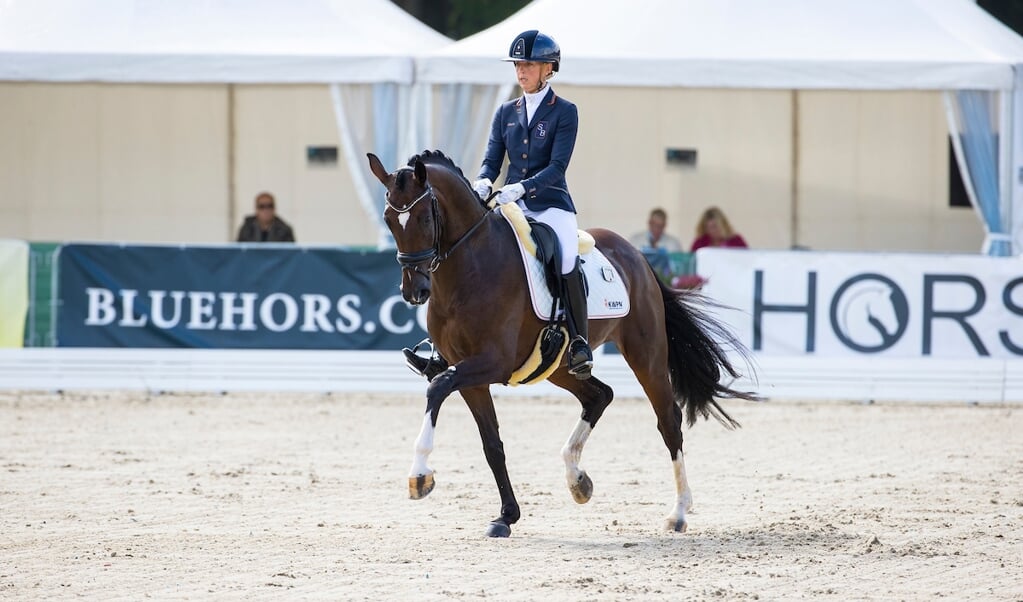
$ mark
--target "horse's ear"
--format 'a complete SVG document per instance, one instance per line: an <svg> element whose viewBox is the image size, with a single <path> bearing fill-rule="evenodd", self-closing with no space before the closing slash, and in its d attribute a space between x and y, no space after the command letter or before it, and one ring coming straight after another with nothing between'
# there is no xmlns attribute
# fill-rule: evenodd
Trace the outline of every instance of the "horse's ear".
<svg viewBox="0 0 1023 602"><path fill-rule="evenodd" d="M374 153L367 153L368 158L371 171L376 176L378 180L386 186L388 177L389 175L387 171L383 166L379 158Z"/></svg>
<svg viewBox="0 0 1023 602"><path fill-rule="evenodd" d="M417 183L421 185L425 185L427 181L427 174L425 164L420 160L417 157L414 164L414 176Z"/></svg>

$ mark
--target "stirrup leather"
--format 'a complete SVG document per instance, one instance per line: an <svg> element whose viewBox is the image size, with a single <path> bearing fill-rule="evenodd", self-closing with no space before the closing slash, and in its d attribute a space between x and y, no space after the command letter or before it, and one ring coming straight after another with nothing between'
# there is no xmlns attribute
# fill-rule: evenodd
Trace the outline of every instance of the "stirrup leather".
<svg viewBox="0 0 1023 602"><path fill-rule="evenodd" d="M580 262L577 258L576 267L568 274L562 275L563 296L566 312L566 322L571 338L568 354L568 371L578 379L583 380L590 377L593 364L592 352L587 341L588 333L588 322L585 285L581 272Z"/></svg>

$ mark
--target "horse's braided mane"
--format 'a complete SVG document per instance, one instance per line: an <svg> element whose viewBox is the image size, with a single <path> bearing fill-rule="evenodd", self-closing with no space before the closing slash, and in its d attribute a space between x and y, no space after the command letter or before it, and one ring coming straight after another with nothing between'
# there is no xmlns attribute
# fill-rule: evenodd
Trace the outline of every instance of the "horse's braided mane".
<svg viewBox="0 0 1023 602"><path fill-rule="evenodd" d="M426 164L440 165L448 168L458 176L468 189L473 189L468 180L464 175L460 167L449 157L439 150L424 150L424 151L409 158L406 166L413 167L417 159Z"/></svg>

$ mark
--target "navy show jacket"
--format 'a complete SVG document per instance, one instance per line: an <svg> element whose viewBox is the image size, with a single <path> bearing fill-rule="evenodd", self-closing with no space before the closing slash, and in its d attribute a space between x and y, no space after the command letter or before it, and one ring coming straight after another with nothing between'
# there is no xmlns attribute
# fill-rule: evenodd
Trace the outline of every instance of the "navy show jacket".
<svg viewBox="0 0 1023 602"><path fill-rule="evenodd" d="M486 153L478 177L495 181L499 174L506 152L509 159L509 171L505 184L521 183L525 189L524 203L530 210L539 211L554 207L576 213L575 207L568 190L565 174L573 152L578 130L578 113L576 105L558 96L550 88L536 110L530 123L526 124L526 105L523 97L504 103L495 113Z"/></svg>

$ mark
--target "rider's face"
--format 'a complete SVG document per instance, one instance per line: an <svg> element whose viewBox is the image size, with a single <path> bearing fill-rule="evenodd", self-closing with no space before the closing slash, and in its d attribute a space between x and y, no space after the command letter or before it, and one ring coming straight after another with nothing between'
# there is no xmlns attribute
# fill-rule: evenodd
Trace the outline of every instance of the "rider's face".
<svg viewBox="0 0 1023 602"><path fill-rule="evenodd" d="M538 91L551 72L553 68L552 64L529 61L516 61L514 64L518 83L524 92L531 93Z"/></svg>

